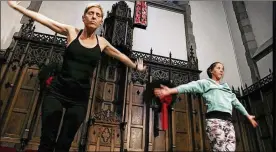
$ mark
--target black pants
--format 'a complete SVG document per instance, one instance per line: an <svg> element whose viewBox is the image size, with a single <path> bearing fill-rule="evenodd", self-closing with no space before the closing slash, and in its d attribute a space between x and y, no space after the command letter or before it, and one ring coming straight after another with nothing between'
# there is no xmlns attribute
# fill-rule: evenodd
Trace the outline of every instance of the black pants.
<svg viewBox="0 0 276 152"><path fill-rule="evenodd" d="M78 129L85 118L87 107L86 105L79 105L60 100L55 97L50 93L44 97L44 100L42 104L42 125L40 143L38 151L41 152L53 152L55 148L55 152L68 152L71 146L71 144L74 139L75 135L78 130ZM58 131L62 116L63 110L63 108L67 108L63 118L63 122L57 142L56 141Z"/></svg>

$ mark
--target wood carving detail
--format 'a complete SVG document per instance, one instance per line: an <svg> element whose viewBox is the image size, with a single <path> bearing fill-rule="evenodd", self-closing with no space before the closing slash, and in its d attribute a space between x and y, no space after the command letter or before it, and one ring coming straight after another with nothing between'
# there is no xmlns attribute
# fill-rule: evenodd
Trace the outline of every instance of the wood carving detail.
<svg viewBox="0 0 276 152"><path fill-rule="evenodd" d="M130 135L131 133L130 140L130 148L137 149L142 149L143 147L142 148L143 144L142 145L143 137L143 130L139 128L131 128Z"/></svg>
<svg viewBox="0 0 276 152"><path fill-rule="evenodd" d="M105 83L104 94L104 98L102 98L106 101L110 101L110 102L114 100L114 94L115 84L111 83Z"/></svg>
<svg viewBox="0 0 276 152"><path fill-rule="evenodd" d="M100 144L103 145L110 145L111 144L112 134L112 128L106 127L101 127L100 129L101 135Z"/></svg>
<svg viewBox="0 0 276 152"><path fill-rule="evenodd" d="M132 125L143 125L144 115L143 117L144 113L144 108L139 106L133 106L132 109L132 115L131 122L132 120Z"/></svg>

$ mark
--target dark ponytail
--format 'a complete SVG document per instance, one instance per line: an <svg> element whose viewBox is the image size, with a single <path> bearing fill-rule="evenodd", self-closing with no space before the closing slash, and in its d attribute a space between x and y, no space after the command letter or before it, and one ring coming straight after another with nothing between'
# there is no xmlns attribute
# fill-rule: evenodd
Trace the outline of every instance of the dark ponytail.
<svg viewBox="0 0 276 152"><path fill-rule="evenodd" d="M207 74L209 78L212 78L212 73L211 73L214 68L215 68L218 63L222 64L219 62L215 62L211 64L207 70Z"/></svg>

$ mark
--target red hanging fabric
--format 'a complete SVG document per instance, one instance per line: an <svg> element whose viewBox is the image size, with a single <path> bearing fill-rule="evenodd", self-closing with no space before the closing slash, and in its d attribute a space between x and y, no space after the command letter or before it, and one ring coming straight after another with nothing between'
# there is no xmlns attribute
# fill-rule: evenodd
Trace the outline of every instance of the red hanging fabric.
<svg viewBox="0 0 276 152"><path fill-rule="evenodd" d="M135 1L134 17L134 27L138 27L144 29L147 27L147 26L148 21L147 23L148 18L147 20L148 12L148 8L147 1Z"/></svg>
<svg viewBox="0 0 276 152"><path fill-rule="evenodd" d="M46 86L49 86L51 83L54 77L53 76L49 77L46 81Z"/></svg>
<svg viewBox="0 0 276 152"><path fill-rule="evenodd" d="M171 104L172 100L172 96L170 95L168 96L166 96L162 98L160 98L160 101L162 104L161 118L162 128L163 130L167 130L168 128L168 106Z"/></svg>

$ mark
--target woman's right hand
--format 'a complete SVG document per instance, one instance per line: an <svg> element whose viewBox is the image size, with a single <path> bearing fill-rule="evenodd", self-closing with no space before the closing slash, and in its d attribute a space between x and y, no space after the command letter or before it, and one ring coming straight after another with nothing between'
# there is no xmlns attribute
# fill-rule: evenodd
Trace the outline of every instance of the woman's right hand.
<svg viewBox="0 0 276 152"><path fill-rule="evenodd" d="M251 115L248 115L247 117L250 122L255 129L258 125L258 124L255 120L255 116Z"/></svg>
<svg viewBox="0 0 276 152"><path fill-rule="evenodd" d="M14 7L18 6L18 4L22 1L13 1L9 0L7 1L9 6L13 8L16 8Z"/></svg>
<svg viewBox="0 0 276 152"><path fill-rule="evenodd" d="M157 97L162 98L165 96L172 94L171 93L171 89L166 86L162 85L160 87L162 88L156 88L154 89L154 93Z"/></svg>

